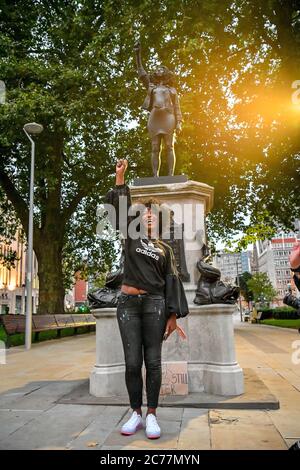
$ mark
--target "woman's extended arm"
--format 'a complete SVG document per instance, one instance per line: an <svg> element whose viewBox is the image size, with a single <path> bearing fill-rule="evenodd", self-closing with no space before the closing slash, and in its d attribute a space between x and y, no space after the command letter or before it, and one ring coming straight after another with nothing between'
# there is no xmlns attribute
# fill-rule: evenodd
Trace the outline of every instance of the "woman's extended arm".
<svg viewBox="0 0 300 470"><path fill-rule="evenodd" d="M127 159L122 159L117 161L116 168L116 186L106 194L105 199L105 203L113 206L115 211L114 218L111 218L110 220L115 229L121 231L126 238L127 236L127 229L129 221L129 214L128 212L131 205L131 199L129 187L125 183L125 174L128 164ZM111 212L108 213L111 215Z"/></svg>
<svg viewBox="0 0 300 470"><path fill-rule="evenodd" d="M128 165L128 161L125 159L120 159L122 160L118 160L116 166L116 184L117 186L124 185L125 183L125 173L127 169Z"/></svg>
<svg viewBox="0 0 300 470"><path fill-rule="evenodd" d="M140 42L137 42L134 47L134 48L136 55L137 70L138 70L139 79L142 81L146 88L150 87L149 86L150 81L149 76L145 70L142 64L141 53L141 46Z"/></svg>

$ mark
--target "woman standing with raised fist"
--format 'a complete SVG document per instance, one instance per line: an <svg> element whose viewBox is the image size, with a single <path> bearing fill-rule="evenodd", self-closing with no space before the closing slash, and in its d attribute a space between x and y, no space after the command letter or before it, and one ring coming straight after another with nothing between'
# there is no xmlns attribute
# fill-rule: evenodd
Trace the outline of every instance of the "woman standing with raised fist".
<svg viewBox="0 0 300 470"><path fill-rule="evenodd" d="M151 439L160 438L161 432L156 416L156 412L161 384L161 357L162 341L177 329L176 318L188 315L188 307L183 287L178 275L172 250L170 246L162 241L154 234L159 232L159 213L157 201L149 200L141 204L140 225L140 236L136 238L127 233L125 239L125 252L124 275L117 311L117 315L124 351L126 369L125 378L131 406L133 410L132 417L122 426L121 433L125 435L131 435L144 426L142 418L142 395L143 391L142 366L144 359L146 370L146 387L147 399L146 436ZM125 173L128 165L127 160L118 160L116 167L116 186L106 195L106 203L113 204L116 210L116 221L120 218L120 197L124 195L127 199L127 208L131 206L130 189L125 183ZM126 222L122 224L117 223L116 228L125 234L132 219L127 213Z"/></svg>

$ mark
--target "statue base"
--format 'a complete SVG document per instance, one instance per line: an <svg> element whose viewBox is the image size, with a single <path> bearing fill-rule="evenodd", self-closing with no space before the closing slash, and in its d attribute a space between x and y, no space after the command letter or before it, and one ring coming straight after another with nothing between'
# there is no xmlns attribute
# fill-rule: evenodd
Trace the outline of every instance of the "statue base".
<svg viewBox="0 0 300 470"><path fill-rule="evenodd" d="M184 234L183 241L185 256L185 268L189 281L183 283L190 308L190 315L178 321L187 334L187 340L183 340L174 332L163 345L162 362L182 361L187 363L188 373L188 392L204 392L215 395L226 396L236 396L244 393L244 381L243 372L236 360L232 315L236 306L220 304L199 306L193 304L199 273L196 264L202 254L202 248L206 241L205 216L212 209L214 188L203 183L187 180L180 182L178 178L186 177L181 175L172 177L145 178L137 179L131 189L133 202L141 198L154 197L171 207L174 212L174 219L177 224L184 224ZM126 395L124 354L116 318L116 308L105 308L92 311L96 319L96 363L91 373L90 382L90 393L97 397L119 396Z"/></svg>
<svg viewBox="0 0 300 470"><path fill-rule="evenodd" d="M169 176L154 178L141 178L135 181L143 182L147 179L148 183L143 185L134 185L130 187L133 202L140 199L149 198L156 198L162 203L166 204L173 210L175 223L184 225L182 248L178 254L174 249L175 258L178 266L182 265L182 251L185 258L182 269L183 274L182 278L188 303L192 304L195 297L195 293L199 276L196 263L201 256L203 243L206 243L206 235L205 218L207 213L209 213L213 205L214 188L204 183L188 180L184 174L177 176ZM185 178L184 182L178 182L177 178Z"/></svg>
<svg viewBox="0 0 300 470"><path fill-rule="evenodd" d="M175 175L173 176L166 176L152 177L148 177L136 178L133 182L133 186L137 186L166 184L183 183L188 181L188 179L186 175Z"/></svg>
<svg viewBox="0 0 300 470"><path fill-rule="evenodd" d="M224 396L236 396L244 393L244 379L243 372L236 360L232 316L235 306L218 304L203 306L190 305L190 314L186 317L177 321L187 333L187 340L182 340L175 332L163 344L162 363L180 361L187 362L188 374L188 389L189 393L198 392L204 392L210 394ZM125 367L123 349L117 321L115 307L91 311L96 319L96 362L90 377L90 393L97 397L123 396L127 394L125 383Z"/></svg>

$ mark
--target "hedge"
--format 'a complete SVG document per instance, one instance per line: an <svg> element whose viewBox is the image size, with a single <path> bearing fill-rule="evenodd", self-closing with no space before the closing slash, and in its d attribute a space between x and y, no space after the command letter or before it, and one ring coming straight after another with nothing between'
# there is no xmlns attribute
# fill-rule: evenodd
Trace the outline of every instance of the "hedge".
<svg viewBox="0 0 300 470"><path fill-rule="evenodd" d="M262 312L261 319L261 320L274 318L275 319L299 319L299 315L297 314L297 310L287 306L286 307L282 307L270 308L266 307L260 308L257 309L258 312Z"/></svg>

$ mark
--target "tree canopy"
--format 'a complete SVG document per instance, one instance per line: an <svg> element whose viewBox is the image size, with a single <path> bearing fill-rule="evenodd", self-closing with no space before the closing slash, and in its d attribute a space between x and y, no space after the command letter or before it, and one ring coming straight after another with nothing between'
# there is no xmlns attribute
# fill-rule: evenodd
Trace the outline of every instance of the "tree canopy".
<svg viewBox="0 0 300 470"><path fill-rule="evenodd" d="M276 297L277 293L276 289L273 286L269 278L268 277L267 273L255 273L252 277L248 279L247 284L248 289L253 295L253 299L256 303L258 301L265 302L270 302Z"/></svg>
<svg viewBox="0 0 300 470"><path fill-rule="evenodd" d="M43 308L63 281L68 285L69 274L84 265L86 273L104 270L112 263L113 245L97 239L95 209L104 193L113 183L114 160L118 157L128 157L130 165L130 176L150 174L150 144L146 129L147 116L140 108L145 92L138 83L132 46L139 37L142 43L144 64L147 70L162 62L175 71L185 125L176 145L177 164L176 173L186 173L190 178L215 186L215 206L208 222L210 236L227 240L240 230L247 234L241 247L258 236L270 236L275 226L290 227L299 210L299 134L300 106L291 99L296 90L292 85L298 78L300 47L300 2L296 0L239 1L193 0L126 0L122 2L115 0L57 0L50 2L43 0L3 1L0 5L0 78L6 84L6 102L0 105L0 210L2 215L0 233L14 232L16 220L20 220L26 233L28 217L27 203L30 154L28 141L22 130L25 122L36 121L44 125L44 131L37 139L35 194L34 247L39 263L41 285L52 284L51 292L45 293ZM61 265L64 272L58 273L52 265Z"/></svg>
<svg viewBox="0 0 300 470"><path fill-rule="evenodd" d="M253 300L253 293L250 289L248 283L249 280L252 279L252 274L248 272L244 272L238 276L238 284L240 288L241 293L247 303L249 304L249 302Z"/></svg>

